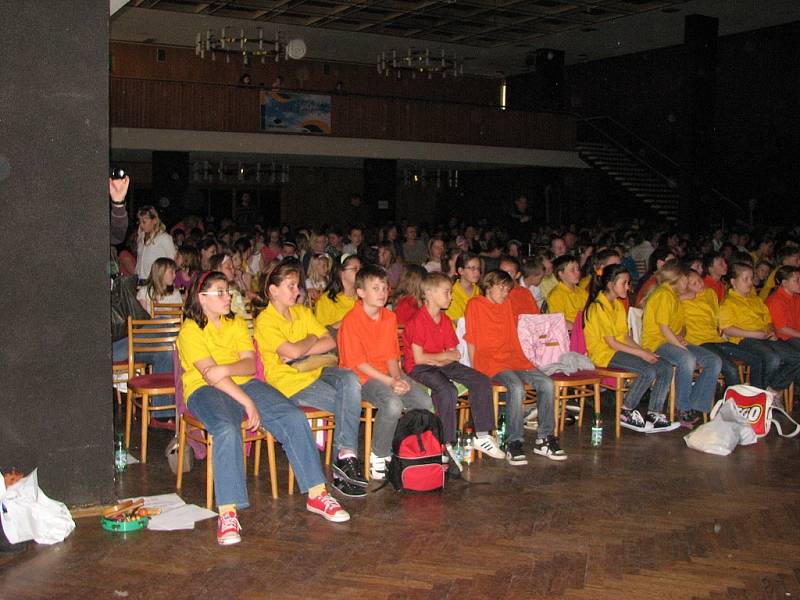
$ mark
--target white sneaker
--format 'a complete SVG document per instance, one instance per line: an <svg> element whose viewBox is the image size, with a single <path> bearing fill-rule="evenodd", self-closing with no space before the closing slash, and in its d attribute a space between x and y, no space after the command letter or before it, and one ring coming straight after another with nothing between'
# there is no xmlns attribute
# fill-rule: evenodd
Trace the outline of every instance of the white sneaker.
<svg viewBox="0 0 800 600"><path fill-rule="evenodd" d="M504 459L506 455L502 450L500 450L494 438L495 437L488 435L476 437L474 444L475 449L495 459Z"/></svg>
<svg viewBox="0 0 800 600"><path fill-rule="evenodd" d="M379 457L372 453L370 455L370 478L374 480L384 480L386 475L386 462L390 459L383 457Z"/></svg>

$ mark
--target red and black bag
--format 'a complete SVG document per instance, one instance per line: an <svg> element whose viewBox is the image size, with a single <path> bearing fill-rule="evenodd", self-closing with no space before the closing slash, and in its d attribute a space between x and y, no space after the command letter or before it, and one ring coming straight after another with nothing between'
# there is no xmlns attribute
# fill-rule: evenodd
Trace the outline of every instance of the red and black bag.
<svg viewBox="0 0 800 600"><path fill-rule="evenodd" d="M426 410L416 409L408 412L398 420L392 446L392 457L387 466L387 478L397 491L424 492L443 490L446 469L442 462L444 449L441 421L438 416Z"/></svg>

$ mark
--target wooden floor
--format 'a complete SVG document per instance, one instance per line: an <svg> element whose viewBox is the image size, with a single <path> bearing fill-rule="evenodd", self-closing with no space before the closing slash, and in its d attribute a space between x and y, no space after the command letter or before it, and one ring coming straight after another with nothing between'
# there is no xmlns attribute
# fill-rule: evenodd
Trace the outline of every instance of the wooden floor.
<svg viewBox="0 0 800 600"><path fill-rule="evenodd" d="M488 458L470 468L467 481L450 483L443 494L404 497L387 487L363 500L343 503L353 516L347 524L331 524L305 511L302 495L286 496L285 470L281 468L281 497L274 502L269 495L267 474L249 480L252 508L242 512L243 543L222 548L215 543L215 519L199 523L193 532L147 532L125 535L104 532L95 518L78 519L76 531L61 545L31 547L21 556L0 558L0 598L314 598L471 599L475 598L654 599L800 599L800 441L771 438L722 458L686 449L681 431L648 436L627 432L615 443L606 418L606 439L600 450L589 446L589 427L568 429L562 441L570 460L559 464L531 454L528 467L514 467ZM170 437L166 432L155 431L151 444L153 464L131 466L118 483L118 496L172 492L175 482L161 451ZM185 500L203 504L204 462L186 476Z"/></svg>

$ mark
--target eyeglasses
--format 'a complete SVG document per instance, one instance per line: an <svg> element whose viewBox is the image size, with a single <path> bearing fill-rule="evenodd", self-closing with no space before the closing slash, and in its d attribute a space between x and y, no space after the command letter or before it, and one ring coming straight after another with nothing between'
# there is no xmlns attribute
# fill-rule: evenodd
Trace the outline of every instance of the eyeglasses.
<svg viewBox="0 0 800 600"><path fill-rule="evenodd" d="M229 288L225 290L214 290L201 292L198 294L203 295L221 297L226 295L231 297L233 293Z"/></svg>
<svg viewBox="0 0 800 600"><path fill-rule="evenodd" d="M347 268L343 268L342 271L357 271L361 268L359 267L345 267Z"/></svg>

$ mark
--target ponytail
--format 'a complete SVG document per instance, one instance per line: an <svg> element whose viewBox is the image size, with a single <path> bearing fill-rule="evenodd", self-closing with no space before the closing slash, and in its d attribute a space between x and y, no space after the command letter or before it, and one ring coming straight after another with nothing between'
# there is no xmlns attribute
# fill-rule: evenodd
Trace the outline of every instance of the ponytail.
<svg viewBox="0 0 800 600"><path fill-rule="evenodd" d="M598 276L597 272L592 273L592 278L588 298L583 313L583 319L584 323L588 323L589 317L590 309L594 303L598 301L599 296L606 291L609 285L615 281L621 274L630 274L626 267L620 264L612 264L604 267Z"/></svg>

